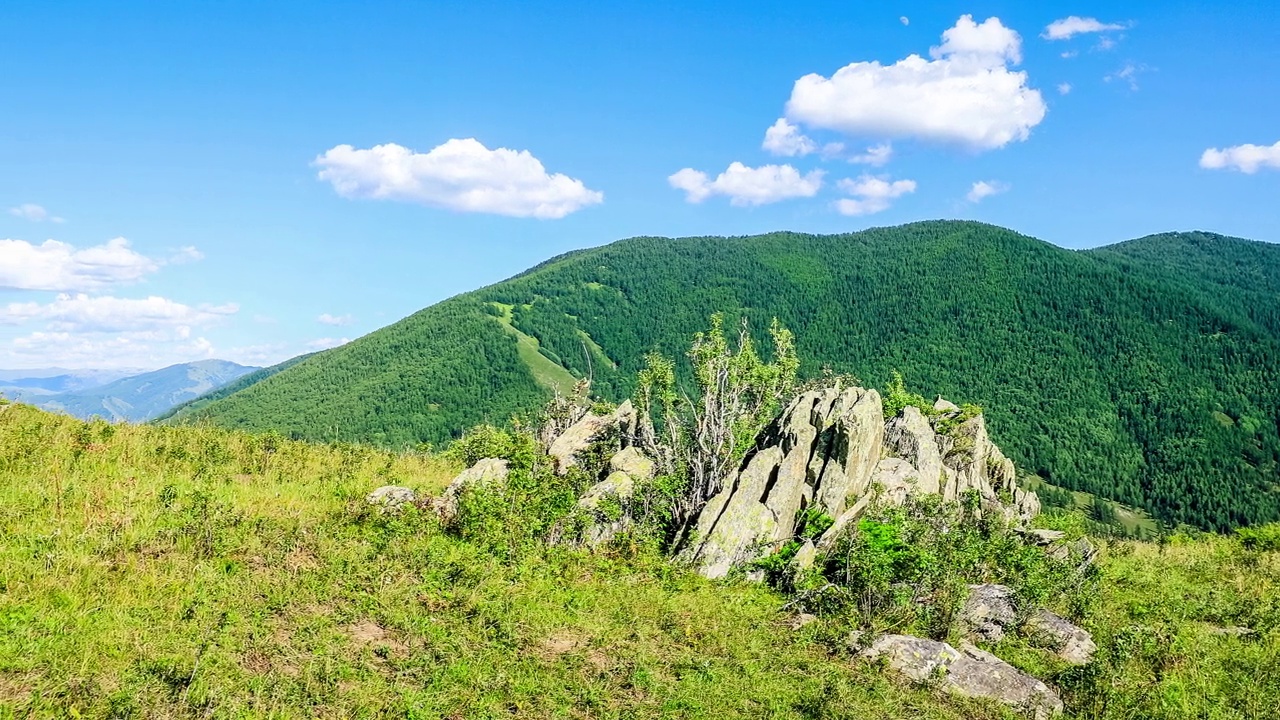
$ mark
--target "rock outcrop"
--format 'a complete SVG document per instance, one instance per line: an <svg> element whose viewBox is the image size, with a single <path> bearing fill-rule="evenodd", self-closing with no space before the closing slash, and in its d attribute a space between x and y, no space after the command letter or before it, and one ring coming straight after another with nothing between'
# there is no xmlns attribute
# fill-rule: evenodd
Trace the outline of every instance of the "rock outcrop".
<svg viewBox="0 0 1280 720"><path fill-rule="evenodd" d="M1040 511L1037 495L1017 488L1013 463L990 441L982 415L965 418L961 409L939 398L930 415L911 405L885 423L881 398L874 389L832 387L803 393L763 432L739 468L702 510L680 556L711 578L722 577L732 568L770 553L795 536L797 517L810 508L832 517L834 524L814 542L817 552L827 551L875 499L899 504L916 495L937 494L955 501L970 490L978 492L984 512L1000 512L1012 521L1029 519Z"/></svg>
<svg viewBox="0 0 1280 720"><path fill-rule="evenodd" d="M377 488L366 496L366 502L385 511L398 511L407 505L415 504L417 497L412 489L400 486L389 485Z"/></svg>
<svg viewBox="0 0 1280 720"><path fill-rule="evenodd" d="M445 524L451 523L457 517L459 501L464 491L470 488L495 487L505 484L509 470L507 461L503 459L487 458L481 460L458 475L439 497L429 499L429 505Z"/></svg>
<svg viewBox="0 0 1280 720"><path fill-rule="evenodd" d="M1051 650L1068 663L1079 665L1087 664L1098 649L1089 633L1046 608L1019 614L1013 590L1006 586L996 584L970 585L968 596L958 615L961 627L972 637L992 644L997 643L1009 633L1021 630L1030 640L1033 645Z"/></svg>
<svg viewBox="0 0 1280 720"><path fill-rule="evenodd" d="M1025 629L1034 644L1053 650L1060 658L1069 663L1082 666L1090 662L1097 650L1097 646L1088 632L1050 611L1041 609L1028 619Z"/></svg>
<svg viewBox="0 0 1280 720"><path fill-rule="evenodd" d="M885 635L878 638L859 654L868 659L882 659L889 668L916 682L938 682L944 690L968 697L996 700L1019 710L1036 720L1047 720L1063 712L1064 706L1059 696L1043 682L1018 670L1002 660L970 644L964 644L959 650L943 642L902 635Z"/></svg>
<svg viewBox="0 0 1280 720"><path fill-rule="evenodd" d="M746 457L740 470L726 482L724 489L709 501L698 517L693 541L681 554L709 577L722 577L734 566L753 559L795 535L797 516L811 506L836 519L844 514L851 504L868 494L880 453L884 431L882 403L877 391L858 388L832 388L800 394L757 441L757 448Z"/></svg>
<svg viewBox="0 0 1280 720"><path fill-rule="evenodd" d="M640 486L655 476L655 463L634 447L628 447L613 456L609 464L609 473L605 479L589 488L580 498L577 505L585 524L578 536L578 541L589 547L594 548L607 543L629 526L632 516L624 511Z"/></svg>
<svg viewBox="0 0 1280 720"><path fill-rule="evenodd" d="M578 456L597 442L612 434L621 437L633 435L636 416L632 403L628 400L619 405L613 412L604 415L588 413L552 441L547 453L556 461L556 472L562 475L578 464Z"/></svg>
<svg viewBox="0 0 1280 720"><path fill-rule="evenodd" d="M1004 585L992 584L983 584L969 586L969 594L959 613L958 618L962 627L968 632L989 643L998 643L1011 630L1015 629L1018 620L1013 591Z"/></svg>

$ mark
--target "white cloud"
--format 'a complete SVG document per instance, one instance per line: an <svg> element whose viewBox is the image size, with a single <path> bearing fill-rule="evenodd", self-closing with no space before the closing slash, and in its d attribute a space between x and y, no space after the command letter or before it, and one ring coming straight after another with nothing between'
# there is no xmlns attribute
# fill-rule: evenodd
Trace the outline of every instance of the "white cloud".
<svg viewBox="0 0 1280 720"><path fill-rule="evenodd" d="M314 351L331 349L349 343L351 340L345 337L339 338L331 338L327 337L310 341L306 344L307 348Z"/></svg>
<svg viewBox="0 0 1280 720"><path fill-rule="evenodd" d="M793 198L814 196L822 185L823 170L814 170L804 175L791 165L766 165L756 168L748 167L739 162L734 162L712 182L707 174L690 168L681 169L667 179L673 188L685 191L687 202L699 203L714 195L723 195L730 198L730 204L736 206L762 205Z"/></svg>
<svg viewBox="0 0 1280 720"><path fill-rule="evenodd" d="M323 313L316 319L319 323L332 326L342 326L350 324L353 320L353 316L349 314L340 315L336 316L328 313Z"/></svg>
<svg viewBox="0 0 1280 720"><path fill-rule="evenodd" d="M892 145L888 143L883 143L868 147L865 153L852 156L848 160L853 163L869 165L875 167L880 167L888 163L892 156L893 152Z"/></svg>
<svg viewBox="0 0 1280 720"><path fill-rule="evenodd" d="M1028 87L1026 73L1008 69L1021 61L1021 37L994 17L978 24L967 14L943 34L943 44L930 50L932 61L913 54L887 67L877 62L855 62L839 69L829 78L813 73L797 80L786 108L786 120L811 128L833 130L851 135L886 138L907 137L962 145L975 150L991 150L1028 137L1032 128L1042 121L1047 109L1039 91Z"/></svg>
<svg viewBox="0 0 1280 720"><path fill-rule="evenodd" d="M166 262L174 265L200 261L204 259L205 255L193 246L184 246L171 256Z"/></svg>
<svg viewBox="0 0 1280 720"><path fill-rule="evenodd" d="M239 311L236 304L190 306L163 297L153 296L141 299L129 299L106 296L92 297L86 294L60 294L54 301L44 304L35 302L11 303L0 308L0 324L16 325L34 321L42 321L48 323L48 329L59 332L107 332L138 331L170 328L183 335L189 334L191 326L209 325Z"/></svg>
<svg viewBox="0 0 1280 720"><path fill-rule="evenodd" d="M1121 69L1104 77L1104 82L1111 82L1115 80L1126 82L1129 86L1131 90L1138 90L1139 86L1137 79L1139 74L1147 70L1146 65L1139 65L1132 63L1126 63Z"/></svg>
<svg viewBox="0 0 1280 720"><path fill-rule="evenodd" d="M991 180L993 181L978 181L973 184L970 191L966 194L966 200L971 203L978 203L988 197L1006 192L1011 188L1007 183Z"/></svg>
<svg viewBox="0 0 1280 720"><path fill-rule="evenodd" d="M0 239L0 288L31 290L71 291L97 289L108 285L135 282L159 269L162 263L144 256L131 249L125 238L115 238L104 244L79 250L66 243L50 239L38 246L22 240Z"/></svg>
<svg viewBox="0 0 1280 720"><path fill-rule="evenodd" d="M790 123L784 118L779 118L774 125L766 130L762 148L772 154L782 156L801 156L813 153L818 147L813 140L802 134L798 128Z"/></svg>
<svg viewBox="0 0 1280 720"><path fill-rule="evenodd" d="M43 207L39 205L30 203L26 203L9 209L9 214L21 218L34 222L41 222L48 221L54 223L62 223L66 221L63 218L55 216L50 213Z"/></svg>
<svg viewBox="0 0 1280 720"><path fill-rule="evenodd" d="M562 218L583 208L603 202L603 193L586 188L582 181L560 174L549 174L540 161L529 152L500 148L491 150L475 139L451 139L426 153L419 153L392 143L361 149L339 144L315 159L314 164L320 168L317 178L330 182L337 193L346 198L402 201L459 211L545 219Z"/></svg>
<svg viewBox="0 0 1280 720"><path fill-rule="evenodd" d="M1130 26L1126 23L1104 23L1092 17L1069 16L1055 21L1049 24L1042 35L1043 38L1050 40L1065 40L1079 34L1106 32L1124 30Z"/></svg>
<svg viewBox="0 0 1280 720"><path fill-rule="evenodd" d="M912 180L890 181L884 178L867 175L862 175L857 180L843 179L839 181L838 187L853 198L842 198L834 203L835 209L843 215L852 216L874 214L887 209L892 205L892 200L915 191L917 186L916 182Z"/></svg>
<svg viewBox="0 0 1280 720"><path fill-rule="evenodd" d="M1099 40L1094 49L1100 51L1108 51L1115 48L1118 42L1115 39L1108 37L1101 37Z"/></svg>
<svg viewBox="0 0 1280 720"><path fill-rule="evenodd" d="M1208 169L1233 169L1250 175L1262 168L1280 169L1280 141L1270 146L1263 146L1252 144L1245 144L1220 149L1214 148L1206 149L1200 159L1199 166Z"/></svg>
<svg viewBox="0 0 1280 720"><path fill-rule="evenodd" d="M1069 51L1065 51L1060 54L1061 58L1068 59L1074 58L1078 56L1079 52L1074 50Z"/></svg>
<svg viewBox="0 0 1280 720"><path fill-rule="evenodd" d="M107 369L124 368L153 369L183 362L216 357L217 353L212 343L204 337L179 337L174 333L148 331L105 334L88 334L38 331L16 338L7 345L0 345L0 364L13 367L43 367L54 366L74 369L85 368Z"/></svg>
<svg viewBox="0 0 1280 720"><path fill-rule="evenodd" d="M1058 84L1057 89L1060 95L1066 95L1070 93L1073 88L1071 84L1066 82Z"/></svg>

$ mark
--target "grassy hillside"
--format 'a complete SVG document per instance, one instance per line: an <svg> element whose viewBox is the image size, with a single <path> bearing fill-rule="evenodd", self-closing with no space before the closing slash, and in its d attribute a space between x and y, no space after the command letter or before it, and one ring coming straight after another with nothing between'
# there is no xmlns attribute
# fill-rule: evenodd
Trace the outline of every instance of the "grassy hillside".
<svg viewBox="0 0 1280 720"><path fill-rule="evenodd" d="M0 408L0 586L0 717L543 718L919 718L941 720L1013 718L1007 711L899 681L878 667L851 658L843 643L849 620L835 615L794 631L782 597L763 585L706 582L642 550L595 555L544 546L500 547L459 539L422 515L384 516L366 510L361 497L375 486L394 481L426 492L440 488L457 468L428 454L397 454L349 445L316 445L205 428L144 427L86 423L19 405ZM1247 719L1271 717L1280 682L1280 557L1229 538L1177 539L1163 545L1119 541L1104 546L1096 600L1077 611L1102 648L1094 664L1072 671L1008 640L1000 652L1062 689L1072 719ZM1218 632L1224 626L1249 626L1256 634L1241 637Z"/></svg>
<svg viewBox="0 0 1280 720"><path fill-rule="evenodd" d="M805 374L817 375L825 366L882 387L896 368L912 385L986 407L994 439L1025 469L1057 485L1138 506L1167 521L1216 528L1280 519L1277 473L1280 456L1280 343L1264 315L1251 315L1236 303L1221 302L1215 284L1230 283L1235 243L1185 243L1180 236L1142 242L1149 248L1165 243L1173 254L1197 247L1196 275L1150 258L1160 251L1072 252L996 227L971 222L927 222L833 237L784 233L742 238L637 238L556 258L510 280L438 304L353 343L324 353L203 408L197 415L228 427L280 430L298 437L360 439L397 446L422 441L441 442L480 420L500 421L537 406L548 394L547 366L538 368L511 329L537 341L537 356L580 378L591 366L598 394L614 399L628 394L646 351L678 355L713 310L748 317L758 332L775 316L796 332ZM1241 287L1241 292L1263 292L1280 248L1250 244L1262 280Z"/></svg>

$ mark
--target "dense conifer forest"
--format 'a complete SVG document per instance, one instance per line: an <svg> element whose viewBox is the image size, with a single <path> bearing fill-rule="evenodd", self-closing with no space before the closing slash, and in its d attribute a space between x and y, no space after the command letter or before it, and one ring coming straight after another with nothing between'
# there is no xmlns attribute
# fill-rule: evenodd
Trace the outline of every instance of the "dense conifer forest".
<svg viewBox="0 0 1280 720"><path fill-rule="evenodd" d="M477 422L505 423L538 406L552 391L546 373L536 374L516 350L520 334L536 341L539 354L578 377L592 375L594 393L614 401L630 394L645 354L654 350L677 357L713 311L746 318L760 341L774 316L796 333L804 377L844 372L880 388L899 370L912 390L987 407L992 435L1023 470L1059 486L1144 508L1163 521L1217 530L1280 519L1277 483L1280 460L1280 247L1200 233L1159 235L1090 251L1070 251L997 227L971 222L925 222L831 237L786 233L736 238L636 238L555 258L507 281L447 300L338 349L321 353L224 396L180 411L169 422L206 419L220 425L320 440L359 440L392 447L446 442Z"/></svg>

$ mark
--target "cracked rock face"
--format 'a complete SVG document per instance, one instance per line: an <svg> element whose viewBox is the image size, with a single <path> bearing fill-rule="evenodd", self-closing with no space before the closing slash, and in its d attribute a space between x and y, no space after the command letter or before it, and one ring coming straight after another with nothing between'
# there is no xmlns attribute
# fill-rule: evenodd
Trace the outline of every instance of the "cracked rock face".
<svg viewBox="0 0 1280 720"><path fill-rule="evenodd" d="M1064 706L1058 695L1043 682L1022 672L995 656L967 643L957 649L943 642L902 635L884 635L860 653L865 658L884 661L888 668L918 682L938 681L944 690L962 696L996 700L1021 711L1036 720L1047 720L1063 712Z"/></svg>
<svg viewBox="0 0 1280 720"><path fill-rule="evenodd" d="M693 562L706 577L721 578L734 566L765 555L795 535L796 517L812 506L833 517L840 517L850 505L867 494L879 456L884 430L881 399L877 391L858 388L832 388L800 394L757 441L757 449L747 455L741 468L700 513L691 544L682 551L682 557Z"/></svg>
<svg viewBox="0 0 1280 720"><path fill-rule="evenodd" d="M851 528L875 497L896 504L919 494L939 494L952 501L971 489L979 493L984 511L998 511L1011 520L1039 514L1037 497L1016 487L1014 466L989 439L982 415L970 418L943 435L938 433L939 420L954 418L961 410L940 398L932 418L911 405L885 423L880 395L873 389L832 387L803 393L761 435L736 472L726 480L724 489L706 504L680 554L709 578L723 577L731 568L767 555L795 536L797 517L811 507L831 517L835 522L815 543L817 552L827 551L841 534Z"/></svg>

